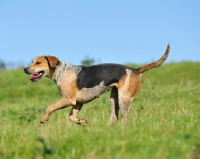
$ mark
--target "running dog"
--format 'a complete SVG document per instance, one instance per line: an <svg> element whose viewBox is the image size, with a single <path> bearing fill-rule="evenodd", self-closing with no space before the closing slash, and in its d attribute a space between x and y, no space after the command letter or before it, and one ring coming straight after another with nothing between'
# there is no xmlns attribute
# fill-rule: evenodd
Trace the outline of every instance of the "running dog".
<svg viewBox="0 0 200 159"><path fill-rule="evenodd" d="M118 113L120 109L122 117L122 121L126 123L128 120L128 112L131 105L134 99L138 93L140 89L141 85L141 77L142 73L148 70L159 66L165 61L168 56L170 49L169 43L163 56L158 60L150 64L148 64L139 68L133 68L128 66L117 64L101 64L89 66L75 66L65 62L60 61L57 57L53 56L39 56L33 60L31 65L25 68L24 70L26 74L30 74L30 79L33 83L37 81L43 77L48 77L52 79L56 84L60 92L62 99L54 104L50 105L46 110L45 114L40 121L40 123L44 123L48 120L51 113L59 109L65 108L72 105L72 109L70 113L69 118L71 121L81 125L87 125L88 123L86 120L78 118L78 114L84 104L89 102L97 98L112 87L111 91L110 100L111 114L108 123L110 125L114 123L118 120Z"/></svg>

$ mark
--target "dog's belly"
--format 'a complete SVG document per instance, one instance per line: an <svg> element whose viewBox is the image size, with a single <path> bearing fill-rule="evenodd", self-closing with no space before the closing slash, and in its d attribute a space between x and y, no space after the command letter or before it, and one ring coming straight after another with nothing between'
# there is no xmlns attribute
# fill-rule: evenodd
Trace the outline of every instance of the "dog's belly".
<svg viewBox="0 0 200 159"><path fill-rule="evenodd" d="M101 82L100 84L94 87L90 88L82 88L82 89L78 91L76 98L76 101L79 103L86 103L96 98L97 98L109 88L105 86L104 83L105 82Z"/></svg>

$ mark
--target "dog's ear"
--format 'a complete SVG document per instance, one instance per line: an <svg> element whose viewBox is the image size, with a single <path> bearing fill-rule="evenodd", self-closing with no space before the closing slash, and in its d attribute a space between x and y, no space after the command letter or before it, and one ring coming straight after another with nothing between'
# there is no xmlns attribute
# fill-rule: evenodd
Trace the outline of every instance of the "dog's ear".
<svg viewBox="0 0 200 159"><path fill-rule="evenodd" d="M48 62L51 67L55 68L59 60L57 57L53 56L45 56L45 58L46 58Z"/></svg>

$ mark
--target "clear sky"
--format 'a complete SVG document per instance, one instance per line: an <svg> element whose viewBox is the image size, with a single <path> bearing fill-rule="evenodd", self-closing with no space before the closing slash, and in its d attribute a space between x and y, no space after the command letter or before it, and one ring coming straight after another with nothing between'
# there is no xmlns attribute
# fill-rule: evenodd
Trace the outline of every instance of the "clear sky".
<svg viewBox="0 0 200 159"><path fill-rule="evenodd" d="M61 61L65 61L77 65L81 63L81 61L87 57L92 58L98 63L118 63L123 64L128 62L138 64L151 62L160 58L164 52L168 43L171 43L171 52L166 62L178 62L183 60L196 61L200 61L200 0L170 0L166 1L156 0L92 0L9 0L0 0L0 59L6 62L21 62L25 65L30 63L32 59L39 55L53 55L58 57Z"/></svg>

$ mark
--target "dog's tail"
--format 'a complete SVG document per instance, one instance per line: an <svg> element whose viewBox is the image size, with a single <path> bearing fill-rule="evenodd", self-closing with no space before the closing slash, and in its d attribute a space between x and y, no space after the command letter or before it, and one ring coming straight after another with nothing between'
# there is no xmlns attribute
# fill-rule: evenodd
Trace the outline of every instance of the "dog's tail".
<svg viewBox="0 0 200 159"><path fill-rule="evenodd" d="M150 64L148 64L139 68L138 69L138 73L140 74L148 70L159 66L167 59L170 49L170 43L169 45L168 43L167 48L164 55L158 60Z"/></svg>

